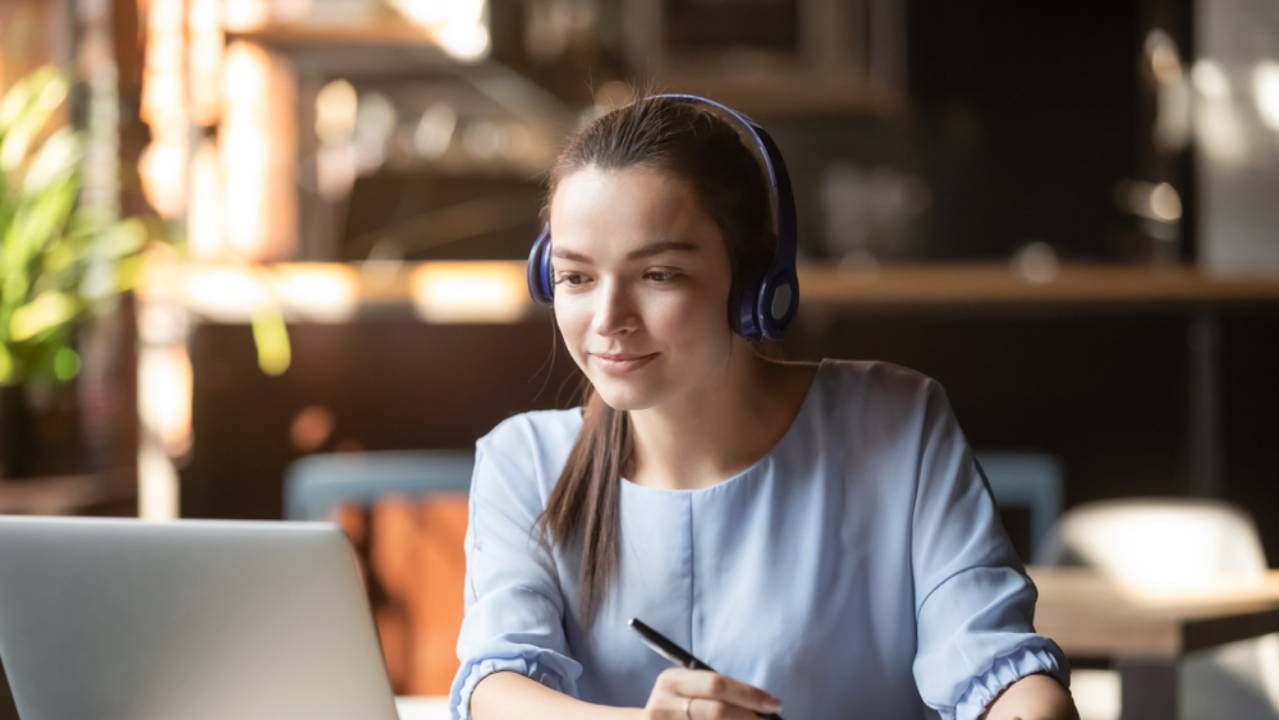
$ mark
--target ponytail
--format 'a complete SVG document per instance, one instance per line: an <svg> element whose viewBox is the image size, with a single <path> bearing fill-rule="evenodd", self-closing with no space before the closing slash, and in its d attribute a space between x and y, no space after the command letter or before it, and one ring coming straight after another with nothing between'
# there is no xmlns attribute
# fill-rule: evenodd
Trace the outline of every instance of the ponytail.
<svg viewBox="0 0 1279 720"><path fill-rule="evenodd" d="M587 382L584 393L582 426L559 478L552 491L539 523L543 538L558 547L580 547L579 587L582 625L589 628L607 593L609 585L618 565L620 526L620 480L631 459L632 443L627 412L609 407Z"/></svg>

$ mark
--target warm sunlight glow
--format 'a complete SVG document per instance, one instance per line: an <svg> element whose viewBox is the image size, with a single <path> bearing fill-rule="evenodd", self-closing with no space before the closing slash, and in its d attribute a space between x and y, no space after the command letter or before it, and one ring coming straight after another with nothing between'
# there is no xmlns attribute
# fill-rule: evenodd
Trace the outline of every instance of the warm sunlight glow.
<svg viewBox="0 0 1279 720"><path fill-rule="evenodd" d="M270 296L266 288L254 272L248 268L228 267L210 267L195 270L188 275L183 289L184 303L199 313L219 321L230 322L242 321L250 317L261 308L269 306Z"/></svg>
<svg viewBox="0 0 1279 720"><path fill-rule="evenodd" d="M1264 123L1273 131L1279 132L1279 61L1273 60L1266 60L1257 64L1252 70L1252 86L1254 99L1257 106L1259 115Z"/></svg>
<svg viewBox="0 0 1279 720"><path fill-rule="evenodd" d="M150 145L142 153L138 162L138 170L144 194L151 205L162 218L173 219L181 215L185 207L185 145L180 143L166 143L160 139L161 135L157 134Z"/></svg>
<svg viewBox="0 0 1279 720"><path fill-rule="evenodd" d="M296 193L294 189L294 148L296 137L292 124L293 90L286 71L261 47L245 42L237 42L228 47L224 72L224 120L219 130L224 186L224 232L229 248L237 259L254 262L289 257L296 240Z"/></svg>
<svg viewBox="0 0 1279 720"><path fill-rule="evenodd" d="M1154 28L1147 34L1145 48L1148 55L1152 73L1159 82L1164 83L1180 82L1183 73L1176 45L1166 31L1159 28Z"/></svg>
<svg viewBox="0 0 1279 720"><path fill-rule="evenodd" d="M189 42L188 64L191 114L193 121L209 127L218 121L221 101L221 68L224 39L221 27L221 0L189 0L187 22Z"/></svg>
<svg viewBox="0 0 1279 720"><path fill-rule="evenodd" d="M317 94L315 104L315 131L318 138L324 145L343 145L350 142L355 129L358 103L357 93L351 83L343 79L336 79L326 84Z"/></svg>
<svg viewBox="0 0 1279 720"><path fill-rule="evenodd" d="M212 140L204 140L191 159L190 196L188 200L187 229L187 243L191 255L198 259L216 259L224 253L222 230L222 183L220 162L217 148Z"/></svg>
<svg viewBox="0 0 1279 720"><path fill-rule="evenodd" d="M441 28L438 33L438 40L445 51L459 61L472 62L483 58L489 50L490 38L487 28L480 22L474 23L452 23Z"/></svg>
<svg viewBox="0 0 1279 720"><path fill-rule="evenodd" d="M270 13L268 0L224 0L225 24L228 30L245 31L255 29L265 24L269 18Z"/></svg>
<svg viewBox="0 0 1279 720"><path fill-rule="evenodd" d="M143 191L148 201L163 218L177 218L185 210L186 192L186 158L188 150L188 116L186 111L185 52L185 28L182 0L151 0L146 13L147 24L142 89L139 112L142 119L150 127L151 141L139 156L138 169Z"/></svg>
<svg viewBox="0 0 1279 720"><path fill-rule="evenodd" d="M138 359L139 395L139 417L146 432L158 439L167 454L172 457L180 456L191 448L192 366L184 345L176 344L168 346L141 348Z"/></svg>
<svg viewBox="0 0 1279 720"><path fill-rule="evenodd" d="M310 320L326 322L340 322L350 319L356 313L359 291L358 280L353 269L342 265L278 265L272 267L270 274L279 301L295 315Z"/></svg>
<svg viewBox="0 0 1279 720"><path fill-rule="evenodd" d="M459 61L470 62L483 58L489 50L490 38L485 19L487 12L487 0L387 0L392 7L412 23L430 31L445 51Z"/></svg>
<svg viewBox="0 0 1279 720"><path fill-rule="evenodd" d="M1229 82L1224 71L1217 62L1207 59L1200 59L1194 63L1191 74L1193 84L1198 93L1205 97L1212 98L1229 98L1231 94Z"/></svg>
<svg viewBox="0 0 1279 720"><path fill-rule="evenodd" d="M138 461L138 512L141 519L152 521L178 520L180 507L180 480L174 463L158 446L144 444L139 448Z"/></svg>
<svg viewBox="0 0 1279 720"><path fill-rule="evenodd" d="M518 264L503 262L440 262L423 264L414 272L411 282L411 291L417 314L425 321L446 323L503 323L518 320L528 310L527 282L523 270Z"/></svg>

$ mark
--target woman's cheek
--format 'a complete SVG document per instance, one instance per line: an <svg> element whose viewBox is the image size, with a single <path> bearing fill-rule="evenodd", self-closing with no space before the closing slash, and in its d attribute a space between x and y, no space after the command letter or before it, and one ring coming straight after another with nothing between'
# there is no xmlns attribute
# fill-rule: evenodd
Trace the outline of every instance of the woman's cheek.
<svg viewBox="0 0 1279 720"><path fill-rule="evenodd" d="M684 337L697 329L700 309L689 303L680 301L674 298L662 298L651 306L646 319L646 323L651 334L660 338L667 338L671 339Z"/></svg>
<svg viewBox="0 0 1279 720"><path fill-rule="evenodd" d="M705 293L695 292L671 294L662 310L663 324L679 335L695 334L708 337L715 332L726 327L726 317L724 313L724 304Z"/></svg>
<svg viewBox="0 0 1279 720"><path fill-rule="evenodd" d="M554 309L555 322L571 356L580 363L581 359L580 355L591 320L591 316L589 312L584 311L582 303L569 300L557 300Z"/></svg>

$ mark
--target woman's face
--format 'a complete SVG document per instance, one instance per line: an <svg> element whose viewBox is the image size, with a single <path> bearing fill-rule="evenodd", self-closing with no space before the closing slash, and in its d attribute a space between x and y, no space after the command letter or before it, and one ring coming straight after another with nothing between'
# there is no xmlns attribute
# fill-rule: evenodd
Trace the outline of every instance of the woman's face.
<svg viewBox="0 0 1279 720"><path fill-rule="evenodd" d="M660 170L638 167L616 170L587 166L561 178L550 205L555 318L571 355L606 403L619 410L643 410L673 399L691 398L726 368L733 337L725 317L732 276L726 249L717 226L701 207L690 184L682 178Z"/></svg>

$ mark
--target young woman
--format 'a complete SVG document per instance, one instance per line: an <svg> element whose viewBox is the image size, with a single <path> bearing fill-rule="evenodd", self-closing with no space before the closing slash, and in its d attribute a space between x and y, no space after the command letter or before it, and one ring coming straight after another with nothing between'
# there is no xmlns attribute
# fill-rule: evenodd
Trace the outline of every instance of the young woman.
<svg viewBox="0 0 1279 720"><path fill-rule="evenodd" d="M926 704L947 718L1072 718L1065 659L1056 644L1031 629L1036 590L1021 570L941 386L924 375L886 363L823 360L820 364L777 362L756 354L749 312L762 275L773 271L788 190L778 158L752 153L749 125L723 107L694 97L656 96L607 114L578 133L561 154L549 184L549 293L566 348L591 384L583 409L530 412L506 420L478 442L467 543L466 614L457 646L462 665L450 693L454 718L510 718L752 718L775 711L794 719L923 717ZM672 669L627 627L631 617L638 617L719 671ZM774 307L778 319L789 314L783 292ZM532 259L531 282L544 270Z"/></svg>

